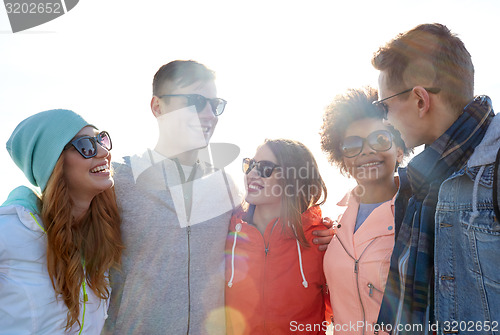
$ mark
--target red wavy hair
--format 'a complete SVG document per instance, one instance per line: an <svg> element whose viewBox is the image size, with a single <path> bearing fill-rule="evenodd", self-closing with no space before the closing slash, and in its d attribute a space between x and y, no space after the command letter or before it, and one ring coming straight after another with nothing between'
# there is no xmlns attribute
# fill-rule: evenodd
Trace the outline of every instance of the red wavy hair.
<svg viewBox="0 0 500 335"><path fill-rule="evenodd" d="M120 220L114 188L110 188L94 197L87 212L81 219L77 220L71 215L72 202L68 193L68 189L64 175L64 160L61 155L49 179L41 200L41 216L47 236L47 265L50 278L57 296L62 298L68 309L67 315L66 332L77 322L81 328L78 318L80 310L80 289L84 280L88 282L88 286L100 299L108 299L110 294L109 287L109 281L106 273L109 268L119 265L123 246L120 229Z"/></svg>

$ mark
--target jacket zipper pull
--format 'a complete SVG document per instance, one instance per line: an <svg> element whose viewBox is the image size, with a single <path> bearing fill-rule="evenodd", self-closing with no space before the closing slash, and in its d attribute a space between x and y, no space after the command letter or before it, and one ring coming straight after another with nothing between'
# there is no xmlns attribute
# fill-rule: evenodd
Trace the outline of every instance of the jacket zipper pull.
<svg viewBox="0 0 500 335"><path fill-rule="evenodd" d="M354 273L358 273L358 266L359 260L355 260L355 262Z"/></svg>
<svg viewBox="0 0 500 335"><path fill-rule="evenodd" d="M382 294L384 294L384 292L376 287L371 283L368 283L368 287L370 288L370 296L374 295L373 294L373 290L380 292Z"/></svg>

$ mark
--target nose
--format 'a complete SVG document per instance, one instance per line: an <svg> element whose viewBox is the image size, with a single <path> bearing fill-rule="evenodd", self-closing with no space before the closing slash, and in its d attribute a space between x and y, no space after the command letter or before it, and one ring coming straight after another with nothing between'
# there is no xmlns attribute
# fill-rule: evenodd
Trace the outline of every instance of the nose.
<svg viewBox="0 0 500 335"><path fill-rule="evenodd" d="M361 154L363 155L367 155L371 153L374 153L375 151L368 143L366 139L363 142L363 144Z"/></svg>
<svg viewBox="0 0 500 335"><path fill-rule="evenodd" d="M110 150L107 149L99 143L97 143L97 153L96 157L100 158L104 158L110 156Z"/></svg>
<svg viewBox="0 0 500 335"><path fill-rule="evenodd" d="M250 172L248 172L247 176L250 177L255 178L260 177L260 175L257 169L257 166L256 165L251 168Z"/></svg>
<svg viewBox="0 0 500 335"><path fill-rule="evenodd" d="M209 120L217 118L217 117L214 112L215 112L212 107L212 106L208 100L207 100L205 105L203 109L199 114L200 118L202 118L206 120Z"/></svg>

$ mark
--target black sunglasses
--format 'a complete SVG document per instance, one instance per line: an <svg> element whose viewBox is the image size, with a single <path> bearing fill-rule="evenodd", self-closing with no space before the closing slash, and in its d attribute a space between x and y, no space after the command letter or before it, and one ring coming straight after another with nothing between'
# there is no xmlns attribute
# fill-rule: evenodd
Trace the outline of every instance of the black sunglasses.
<svg viewBox="0 0 500 335"><path fill-rule="evenodd" d="M168 97L185 97L187 100L187 105L189 106L194 105L198 113L202 112L208 101L210 104L213 112L215 116L220 116L223 112L227 103L227 101L223 99L219 98L214 98L210 99L198 94L167 94L159 96L159 98Z"/></svg>
<svg viewBox="0 0 500 335"><path fill-rule="evenodd" d="M343 142L341 147L342 153L345 157L350 158L354 157L358 155L362 152L365 141L369 146L369 147L376 151L381 152L391 149L392 145L392 136L390 132L385 130L377 130L368 135L366 138L364 138L357 136L351 136L344 138Z"/></svg>
<svg viewBox="0 0 500 335"><path fill-rule="evenodd" d="M411 91L415 88L413 87L408 89L390 96L383 99L372 102L373 105L380 107L383 113L383 118L387 120L387 116L389 111L387 105L384 101ZM423 88L430 93L435 94L439 93L441 89L432 87L430 88Z"/></svg>
<svg viewBox="0 0 500 335"><path fill-rule="evenodd" d="M65 150L72 146L86 159L91 158L97 155L97 144L108 150L108 151L112 149L112 144L111 139L109 135L106 131L101 131L98 135L94 137L90 136L84 136L76 138L71 141L65 146Z"/></svg>
<svg viewBox="0 0 500 335"><path fill-rule="evenodd" d="M264 160L258 162L253 159L248 158L244 158L243 160L242 167L243 171L245 174L249 174L252 169L256 168L258 173L260 177L265 178L269 178L272 174L275 168L280 166L272 162Z"/></svg>

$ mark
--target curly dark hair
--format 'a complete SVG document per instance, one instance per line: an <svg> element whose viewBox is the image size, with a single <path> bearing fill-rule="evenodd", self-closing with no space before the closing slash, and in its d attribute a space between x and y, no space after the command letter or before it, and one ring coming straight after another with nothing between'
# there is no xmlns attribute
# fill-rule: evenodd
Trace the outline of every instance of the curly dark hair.
<svg viewBox="0 0 500 335"><path fill-rule="evenodd" d="M362 89L349 89L346 94L336 96L330 105L327 107L323 117L323 122L320 133L322 150L327 154L328 161L339 168L343 176L348 174L343 161L343 156L341 147L345 134L346 129L354 122L366 118L371 118L379 120L383 120L383 114L379 107L371 104L378 99L378 93L376 89L370 87L366 87ZM394 141L397 147L403 149L404 154L408 155L410 151L406 147L400 133L392 125L387 125L388 130L392 133Z"/></svg>

